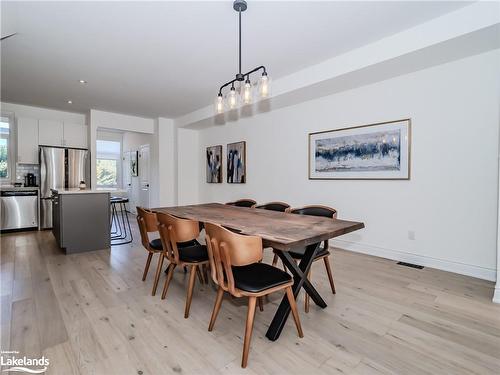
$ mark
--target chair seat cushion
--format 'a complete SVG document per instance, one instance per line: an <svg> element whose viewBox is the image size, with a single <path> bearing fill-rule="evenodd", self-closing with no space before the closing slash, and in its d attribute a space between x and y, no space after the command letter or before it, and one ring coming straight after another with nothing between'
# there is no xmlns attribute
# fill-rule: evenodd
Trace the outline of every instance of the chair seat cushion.
<svg viewBox="0 0 500 375"><path fill-rule="evenodd" d="M190 246L186 246L185 243L182 246L178 247L180 260L185 262L196 263L206 261L208 260L208 254L207 249L205 245L200 245L196 240L196 244Z"/></svg>
<svg viewBox="0 0 500 375"><path fill-rule="evenodd" d="M277 268L265 263L255 263L245 266L233 266L232 269L236 288L248 292L257 293L283 284L289 282L292 278L289 274Z"/></svg>
<svg viewBox="0 0 500 375"><path fill-rule="evenodd" d="M154 250L161 251L163 249L161 239L158 238L151 241L149 245Z"/></svg>
<svg viewBox="0 0 500 375"><path fill-rule="evenodd" d="M294 259L302 259L305 253L305 248L301 249L290 250L289 253ZM320 248L318 252L315 257L315 259L325 256L329 255L329 251L324 249L325 248Z"/></svg>

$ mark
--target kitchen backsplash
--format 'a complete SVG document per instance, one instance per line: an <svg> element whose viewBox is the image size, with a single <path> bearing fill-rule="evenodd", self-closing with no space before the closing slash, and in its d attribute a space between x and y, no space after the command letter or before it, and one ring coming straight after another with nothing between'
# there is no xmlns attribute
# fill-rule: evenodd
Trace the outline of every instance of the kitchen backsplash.
<svg viewBox="0 0 500 375"><path fill-rule="evenodd" d="M39 165L27 164L17 164L16 167L16 181L13 182L19 182L24 183L24 178L27 173L33 173L36 177L37 185L38 185L40 181L39 174Z"/></svg>

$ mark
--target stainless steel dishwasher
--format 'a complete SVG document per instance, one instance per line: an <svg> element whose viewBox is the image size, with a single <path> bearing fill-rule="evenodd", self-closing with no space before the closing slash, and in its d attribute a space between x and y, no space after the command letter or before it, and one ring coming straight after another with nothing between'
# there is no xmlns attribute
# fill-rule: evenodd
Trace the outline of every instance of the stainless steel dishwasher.
<svg viewBox="0 0 500 375"><path fill-rule="evenodd" d="M1 220L0 229L2 230L23 229L34 228L38 227L38 190L28 190L14 191L8 190L0 192Z"/></svg>

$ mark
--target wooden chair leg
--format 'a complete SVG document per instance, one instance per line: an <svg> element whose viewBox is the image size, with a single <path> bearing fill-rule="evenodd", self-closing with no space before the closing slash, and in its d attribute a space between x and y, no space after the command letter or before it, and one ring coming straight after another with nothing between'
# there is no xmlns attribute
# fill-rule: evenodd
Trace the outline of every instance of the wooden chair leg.
<svg viewBox="0 0 500 375"><path fill-rule="evenodd" d="M278 255L276 254L275 253L273 258L272 265L273 266L275 267L277 265L278 259Z"/></svg>
<svg viewBox="0 0 500 375"><path fill-rule="evenodd" d="M198 277L200 284L204 284L204 280L203 276L199 267L196 267L196 273Z"/></svg>
<svg viewBox="0 0 500 375"><path fill-rule="evenodd" d="M176 266L176 264L172 263L170 263L168 267L168 272L167 277L165 281L163 290L162 294L161 299L165 299L168 289L170 283L173 276L173 273Z"/></svg>
<svg viewBox="0 0 500 375"><path fill-rule="evenodd" d="M336 294L336 292L333 278L330 264L328 255L323 258L328 276L331 288L333 294Z"/></svg>
<svg viewBox="0 0 500 375"><path fill-rule="evenodd" d="M261 312L264 311L263 304L263 297L258 297L258 301L259 309Z"/></svg>
<svg viewBox="0 0 500 375"><path fill-rule="evenodd" d="M202 271L204 279L206 284L208 285L209 280L208 271L208 266L207 264L203 264L202 267Z"/></svg>
<svg viewBox="0 0 500 375"><path fill-rule="evenodd" d="M219 285L217 292L216 300L215 303L210 322L209 326L208 331L212 331L217 317L222 303L224 291Z"/></svg>
<svg viewBox="0 0 500 375"><path fill-rule="evenodd" d="M144 271L142 281L145 281L150 265L153 254L152 252L148 252L148 256Z"/></svg>
<svg viewBox="0 0 500 375"><path fill-rule="evenodd" d="M248 360L248 356L250 347L251 335L252 335L254 319L256 306L256 301L257 297L250 296L248 302L248 310L246 324L243 352L242 361L242 365L241 363L242 368L246 368Z"/></svg>
<svg viewBox="0 0 500 375"><path fill-rule="evenodd" d="M190 268L189 282L188 287L186 301L184 318L188 318L189 316L189 312L191 304L193 291L195 283L196 274L198 269L197 265L191 265Z"/></svg>
<svg viewBox="0 0 500 375"><path fill-rule="evenodd" d="M164 259L165 257L164 253L162 252L159 257L157 268L154 281L152 292L152 296L155 296L161 273L162 268Z"/></svg>
<svg viewBox="0 0 500 375"><path fill-rule="evenodd" d="M305 303L304 307L305 309L305 313L307 313L309 312L310 304L310 298L306 291L305 293ZM310 282L311 278L311 271L310 269L308 276L308 279Z"/></svg>
<svg viewBox="0 0 500 375"><path fill-rule="evenodd" d="M287 287L286 290L287 297L291 308L292 313L298 333L298 334L301 339L303 337L303 333L301 325L297 307L296 301L294 297L293 292L291 287Z"/></svg>

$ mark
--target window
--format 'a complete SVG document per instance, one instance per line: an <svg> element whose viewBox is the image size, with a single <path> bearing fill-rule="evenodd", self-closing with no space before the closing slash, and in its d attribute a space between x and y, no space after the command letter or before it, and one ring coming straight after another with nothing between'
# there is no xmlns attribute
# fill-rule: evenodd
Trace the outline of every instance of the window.
<svg viewBox="0 0 500 375"><path fill-rule="evenodd" d="M12 151L12 146L10 141L10 137L12 132L12 121L10 117L6 116L1 116L0 121L0 179L11 179L12 161L11 157Z"/></svg>
<svg viewBox="0 0 500 375"><path fill-rule="evenodd" d="M97 187L104 188L117 188L121 186L121 142L117 141L103 140L97 140L96 143L96 176Z"/></svg>

